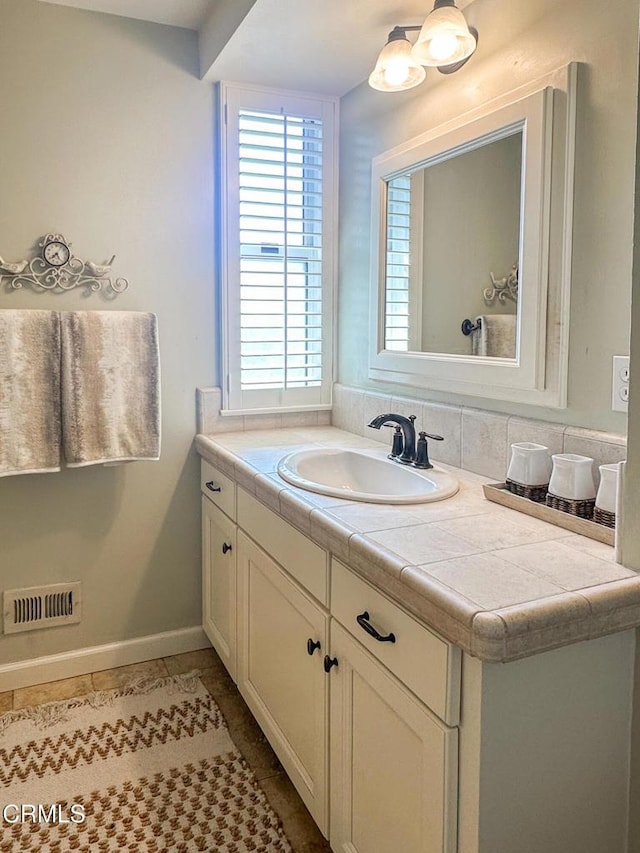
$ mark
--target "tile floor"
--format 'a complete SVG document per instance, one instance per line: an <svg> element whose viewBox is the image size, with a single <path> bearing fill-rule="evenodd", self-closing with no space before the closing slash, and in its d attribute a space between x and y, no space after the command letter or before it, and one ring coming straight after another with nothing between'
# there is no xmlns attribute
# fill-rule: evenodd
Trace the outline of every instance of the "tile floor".
<svg viewBox="0 0 640 853"><path fill-rule="evenodd" d="M136 676L163 676L177 674L199 668L203 683L221 709L227 722L232 739L252 769L274 810L280 817L294 853L330 853L330 847L319 831L289 780L277 758L217 655L211 648L193 652L34 686L0 694L0 713L10 710L17 710L36 704L84 695L95 690L116 688Z"/></svg>

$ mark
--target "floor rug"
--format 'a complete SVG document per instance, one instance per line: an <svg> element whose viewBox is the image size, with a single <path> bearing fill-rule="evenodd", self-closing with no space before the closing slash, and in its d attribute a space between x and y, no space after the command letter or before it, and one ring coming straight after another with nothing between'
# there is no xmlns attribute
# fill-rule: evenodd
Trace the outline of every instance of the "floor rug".
<svg viewBox="0 0 640 853"><path fill-rule="evenodd" d="M292 853L279 821L231 739L220 710L195 673L179 676L134 682L119 690L98 692L86 697L10 712L0 716L0 852L5 853L117 853L189 853L202 850L218 853Z"/></svg>

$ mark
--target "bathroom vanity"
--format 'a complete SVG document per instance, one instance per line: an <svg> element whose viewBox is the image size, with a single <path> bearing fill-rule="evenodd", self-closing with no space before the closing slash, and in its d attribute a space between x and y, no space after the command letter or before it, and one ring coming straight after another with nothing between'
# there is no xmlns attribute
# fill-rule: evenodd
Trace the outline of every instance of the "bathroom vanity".
<svg viewBox="0 0 640 853"><path fill-rule="evenodd" d="M290 451L310 447L370 448L373 443L329 427L198 436L195 443L202 458L203 626L317 824L338 853L622 853L626 850L629 748L635 626L640 623L640 579L613 561L612 549L483 500L480 477L448 469L461 483L459 494L437 503L390 507L323 497L294 487L275 474L278 461Z"/></svg>

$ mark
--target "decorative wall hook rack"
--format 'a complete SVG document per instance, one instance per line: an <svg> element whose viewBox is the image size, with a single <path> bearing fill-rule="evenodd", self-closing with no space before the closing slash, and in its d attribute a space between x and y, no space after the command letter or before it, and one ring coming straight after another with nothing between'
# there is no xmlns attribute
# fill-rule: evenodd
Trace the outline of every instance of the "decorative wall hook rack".
<svg viewBox="0 0 640 853"><path fill-rule="evenodd" d="M13 289L20 289L25 285L57 292L64 292L80 287L86 287L91 291L110 290L113 295L124 292L129 286L128 280L121 277L114 279L110 274L115 255L105 264L82 260L71 253L71 243L67 241L63 235L49 233L39 241L40 254L30 260L24 260L17 262L6 262L0 255L0 285L6 280Z"/></svg>
<svg viewBox="0 0 640 853"><path fill-rule="evenodd" d="M493 272L490 273L492 283L492 287L483 289L483 297L486 304L492 304L496 298L502 304L506 304L507 299L517 302L519 285L518 274L518 264L514 264L510 271L507 275L500 279L495 278Z"/></svg>

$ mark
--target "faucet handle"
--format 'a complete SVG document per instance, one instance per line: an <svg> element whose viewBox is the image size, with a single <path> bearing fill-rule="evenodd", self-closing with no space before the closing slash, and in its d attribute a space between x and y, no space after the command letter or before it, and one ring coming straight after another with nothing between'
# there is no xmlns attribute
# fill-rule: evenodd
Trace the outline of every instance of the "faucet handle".
<svg viewBox="0 0 640 853"><path fill-rule="evenodd" d="M403 454L404 447L404 441L402 433L400 426L396 426L393 438L392 448L388 458L395 459Z"/></svg>
<svg viewBox="0 0 640 853"><path fill-rule="evenodd" d="M440 441L444 440L442 436L427 433L424 431L420 431L416 451L416 458L413 464L416 468L429 469L434 467L429 460L428 451L427 438Z"/></svg>

